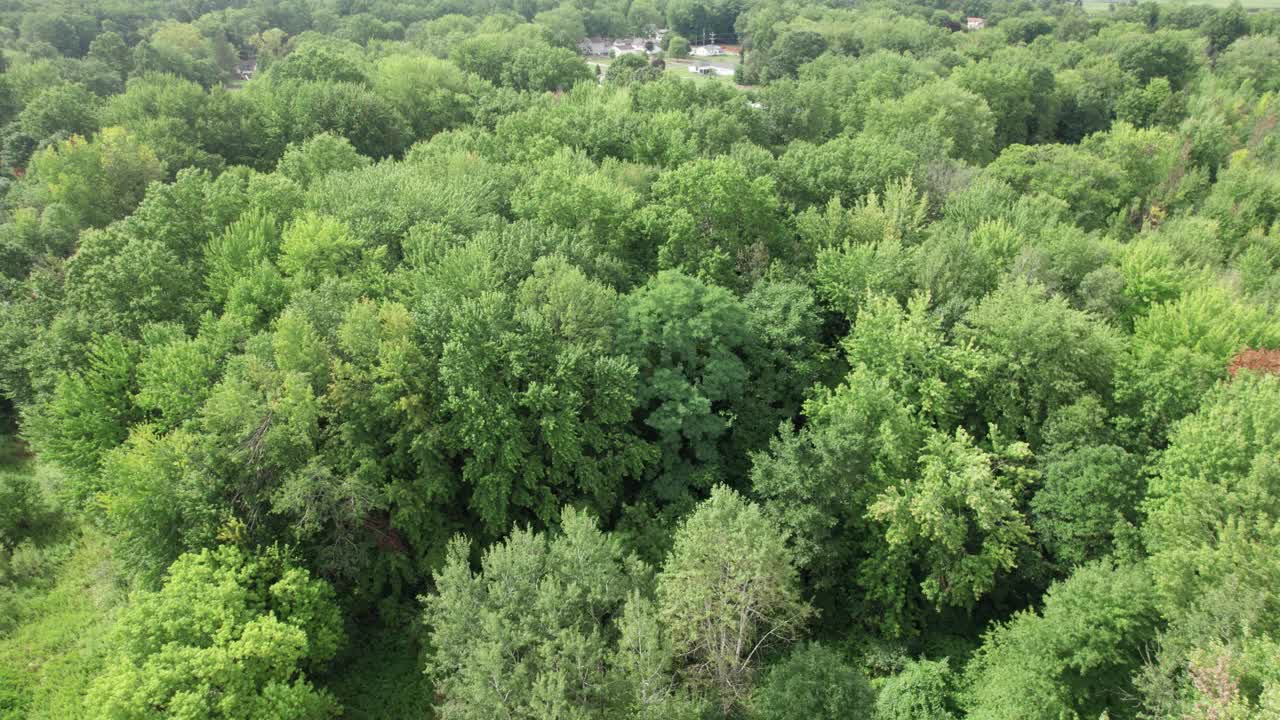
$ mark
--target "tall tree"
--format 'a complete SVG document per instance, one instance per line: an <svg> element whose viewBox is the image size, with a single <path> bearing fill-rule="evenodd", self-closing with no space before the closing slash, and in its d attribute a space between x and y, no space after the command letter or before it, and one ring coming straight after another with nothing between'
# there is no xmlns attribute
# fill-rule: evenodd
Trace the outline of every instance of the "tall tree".
<svg viewBox="0 0 1280 720"><path fill-rule="evenodd" d="M813 610L800 596L797 572L783 534L758 507L725 486L719 486L677 529L674 547L657 578L658 610L672 637L672 648L690 682L708 687L717 697L726 716L748 699L753 677L768 651L797 639Z"/></svg>

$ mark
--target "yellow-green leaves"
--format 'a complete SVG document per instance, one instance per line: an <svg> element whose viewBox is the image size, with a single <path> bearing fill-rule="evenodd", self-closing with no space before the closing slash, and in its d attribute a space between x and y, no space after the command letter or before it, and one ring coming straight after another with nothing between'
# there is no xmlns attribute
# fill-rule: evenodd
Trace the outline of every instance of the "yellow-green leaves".
<svg viewBox="0 0 1280 720"><path fill-rule="evenodd" d="M181 557L170 567L161 590L136 594L118 621L115 654L105 672L95 681L84 706L85 717L95 720L123 720L159 716L181 720L328 720L341 710L331 695L312 686L306 674L320 669L336 652L343 638L341 621L330 586L293 565L287 554L275 547L253 557L229 546Z"/></svg>

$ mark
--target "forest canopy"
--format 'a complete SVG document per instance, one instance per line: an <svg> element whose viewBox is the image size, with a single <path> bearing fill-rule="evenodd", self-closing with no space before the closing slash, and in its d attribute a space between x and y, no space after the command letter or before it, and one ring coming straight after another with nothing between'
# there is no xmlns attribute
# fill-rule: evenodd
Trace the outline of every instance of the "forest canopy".
<svg viewBox="0 0 1280 720"><path fill-rule="evenodd" d="M439 718L771 720L1230 720L1280 719L1280 12L1232 4L1012 0L11 0L0 4L0 720Z"/></svg>

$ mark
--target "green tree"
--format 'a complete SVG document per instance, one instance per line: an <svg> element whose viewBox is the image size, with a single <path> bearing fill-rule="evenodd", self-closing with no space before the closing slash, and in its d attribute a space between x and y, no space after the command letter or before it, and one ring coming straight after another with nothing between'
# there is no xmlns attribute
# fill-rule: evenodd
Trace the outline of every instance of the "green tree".
<svg viewBox="0 0 1280 720"><path fill-rule="evenodd" d="M767 84L758 91L759 115L764 143L780 150L796 140L803 140L809 143L822 143L840 130L839 119L826 88L816 83L779 80ZM829 150L845 149L845 144L831 145ZM799 146L806 149L813 146Z"/></svg>
<svg viewBox="0 0 1280 720"><path fill-rule="evenodd" d="M750 715L765 720L839 720L845 718L867 716L874 702L874 691L861 671L851 666L840 653L817 643L809 643L795 650L784 659L769 667L750 699Z"/></svg>
<svg viewBox="0 0 1280 720"><path fill-rule="evenodd" d="M576 51L560 47L540 46L519 47L504 65L500 78L502 84L520 90L540 92L569 90L577 83L590 80L592 72Z"/></svg>
<svg viewBox="0 0 1280 720"><path fill-rule="evenodd" d="M595 244L621 258L632 256L637 250L632 247L629 221L642 200L640 194L616 175L596 166L580 154L563 151L537 162L528 177L516 187L509 199L515 216L582 233Z"/></svg>
<svg viewBox="0 0 1280 720"><path fill-rule="evenodd" d="M346 137L360 154L375 158L402 153L413 141L413 131L405 118L389 99L362 84L346 82L276 80L271 82L253 83L243 91L249 107L264 118L264 135L271 138L277 145L263 149L271 160L276 159L288 143L300 143L318 134L327 132Z"/></svg>
<svg viewBox="0 0 1280 720"><path fill-rule="evenodd" d="M690 43L685 37L678 35L674 35L669 38L668 42L667 53L674 58L685 58L689 57L691 50Z"/></svg>
<svg viewBox="0 0 1280 720"><path fill-rule="evenodd" d="M105 671L94 682L83 707L87 718L111 720L152 716L219 718L290 718L314 720L336 717L341 709L329 693L315 688L306 677L322 669L344 640L340 617L331 588L292 563L283 551L274 548L252 557L237 549L226 547L183 556L170 568L160 591L137 593L118 619L115 635L115 653Z"/></svg>
<svg viewBox="0 0 1280 720"><path fill-rule="evenodd" d="M1039 142L1052 137L1056 122L1056 109L1053 105L1054 76L1050 68L1034 57L1031 51L1024 48L1007 48L999 51L991 58L959 67L952 74L952 79L958 86L979 96L985 101L995 118L995 146L997 150L1015 144Z"/></svg>
<svg viewBox="0 0 1280 720"><path fill-rule="evenodd" d="M1143 528L1158 597L1167 614L1176 616L1199 604L1217 588L1233 587L1236 594L1260 593L1265 606L1262 618L1274 618L1276 597L1270 590L1280 578L1280 563L1268 549L1275 541L1280 502L1277 484L1276 448L1280 437L1280 378L1241 371L1231 382L1219 385L1204 398L1198 411L1173 427L1167 450L1160 456L1145 506L1147 521ZM1275 632L1275 621L1261 618L1258 633Z"/></svg>
<svg viewBox="0 0 1280 720"><path fill-rule="evenodd" d="M131 58L129 49L124 39L117 31L106 31L97 35L90 44L88 50L88 57L98 60L121 76L127 75L131 68Z"/></svg>
<svg viewBox="0 0 1280 720"><path fill-rule="evenodd" d="M798 205L824 205L834 198L839 198L843 206L850 207L863 200L871 193L882 193L888 184L911 174L916 159L909 151L887 139L860 133L853 137L841 137L820 145L798 142L788 145L778 164L779 187Z"/></svg>
<svg viewBox="0 0 1280 720"><path fill-rule="evenodd" d="M1004 150L985 170L985 175L1006 183L1023 193L1042 193L1067 202L1075 223L1087 229L1097 229L1109 224L1116 212L1127 206L1132 197L1122 168L1114 162L1091 154L1077 146L1057 145L1015 145Z"/></svg>
<svg viewBox="0 0 1280 720"><path fill-rule="evenodd" d="M376 65L372 73L374 89L392 102L412 126L415 138L426 139L439 132L464 124L469 121L483 89L477 78L466 74L450 62L422 56L401 56L386 57Z"/></svg>
<svg viewBox="0 0 1280 720"><path fill-rule="evenodd" d="M678 528L672 551L657 578L658 612L671 635L673 651L681 663L681 671L690 682L710 689L726 715L748 701L752 680L768 650L796 639L813 611L800 596L797 571L781 530L756 506L725 486L716 486L710 495Z"/></svg>
<svg viewBox="0 0 1280 720"><path fill-rule="evenodd" d="M987 453L945 436L935 437L935 452L924 453L926 438L937 434L929 420L948 428L963 415L981 376L982 358L967 349L948 346L938 324L922 301L913 302L908 315L893 299L873 299L863 311L851 337L844 344L852 370L836 390L816 389L804 406L805 426L799 432L784 424L767 453L753 455L752 484L769 512L788 530L807 579L834 611L875 624L887 635L912 634L929 576L950 563L981 565L981 559L965 559L954 541L916 542L910 500L901 495L904 488L923 489L926 475L952 488L935 496L942 502L953 502L951 514L935 513L925 522L960 529L968 526L979 505L1007 524L983 528L994 533L987 561L1007 555L1009 542L1023 534L1021 516L1011 511L1008 493L1025 482L1016 469L995 471ZM888 537L873 516L904 511L900 535ZM972 477L983 481L963 490L962 474L947 471L963 457L970 458ZM941 600L942 593L933 593L935 602L966 604L961 594ZM958 497L972 494L975 506L972 510Z"/></svg>
<svg viewBox="0 0 1280 720"><path fill-rule="evenodd" d="M64 83L43 90L29 101L16 120L23 130L31 136L43 141L53 137L64 137L74 135L89 137L99 128L97 116L99 100L82 85Z"/></svg>
<svg viewBox="0 0 1280 720"><path fill-rule="evenodd" d="M1042 287L1019 281L1007 282L970 312L956 331L957 338L987 352L993 366L978 401L984 419L1038 448L1044 421L1058 408L1068 405L1087 392L1108 400L1123 347L1118 333L1086 313L1071 308L1063 299L1049 296Z"/></svg>
<svg viewBox="0 0 1280 720"><path fill-rule="evenodd" d="M995 157L995 124L993 115L983 99L949 81L938 81L912 91L900 99L879 102L867 117L866 132L890 139L924 157L937 149L949 156L978 165L984 164Z"/></svg>
<svg viewBox="0 0 1280 720"><path fill-rule="evenodd" d="M122 128L106 128L89 141L77 136L42 150L33 157L29 177L33 199L43 205L61 203L73 212L81 226L101 227L128 214L142 199L148 185L164 175L163 167L153 152Z"/></svg>
<svg viewBox="0 0 1280 720"><path fill-rule="evenodd" d="M365 244L361 240L353 236L344 222L309 212L298 217L287 226L281 236L280 251L277 264L284 274L304 286L314 287L356 271L360 266L359 259Z"/></svg>
<svg viewBox="0 0 1280 720"><path fill-rule="evenodd" d="M1116 400L1134 408L1124 422L1159 448L1175 423L1195 411L1205 393L1226 376L1230 359L1244 347L1273 347L1280 343L1280 323L1264 309L1235 298L1224 288L1196 289L1173 301L1154 305L1147 315L1136 320L1133 337L1118 369L1116 384Z"/></svg>
<svg viewBox="0 0 1280 720"><path fill-rule="evenodd" d="M309 187L313 182L330 173L367 167L372 162L369 158L358 153L347 138L326 132L318 134L299 143L290 144L285 150L276 167L277 171L295 182L302 187Z"/></svg>
<svg viewBox="0 0 1280 720"><path fill-rule="evenodd" d="M815 59L828 49L826 39L816 31L804 29L790 29L782 32L770 48L767 70L765 79L795 77L802 66Z"/></svg>
<svg viewBox="0 0 1280 720"><path fill-rule="evenodd" d="M1052 586L1046 594L1041 612L1023 611L988 634L966 671L969 688L964 697L969 717L979 720L1110 716L1116 718L1134 718L1132 674L1142 664L1146 645L1154 639L1159 620L1150 588L1152 578L1142 566L1120 567L1101 562L1079 567L1068 579Z"/></svg>
<svg viewBox="0 0 1280 720"><path fill-rule="evenodd" d="M627 19L630 26L634 32L644 35L651 34L663 25L663 18L656 3L652 0L633 0L628 10ZM671 52L669 45L667 50Z"/></svg>
<svg viewBox="0 0 1280 720"><path fill-rule="evenodd" d="M487 532L496 536L518 518L551 523L562 503L579 500L605 513L622 494L624 480L638 476L653 455L639 440L626 431L637 403L644 407L649 400L643 379L648 369L635 367L644 356L625 352L626 339L614 345L615 320L620 311L616 293L587 278L562 258L550 257L533 263L533 272L512 292L500 292L495 260L484 247L472 245L447 254L430 270L430 289L416 301L435 351L436 449L461 469L460 479L469 490L469 507Z"/></svg>
<svg viewBox="0 0 1280 720"><path fill-rule="evenodd" d="M661 77L663 71L651 63L646 55L633 53L619 55L609 66L606 78L610 84L624 86L653 81Z"/></svg>
<svg viewBox="0 0 1280 720"><path fill-rule="evenodd" d="M213 489L192 463L199 445L196 433L181 430L161 435L159 425L140 424L134 427L127 439L104 456L99 501L105 509L106 525L110 530L120 572L143 587L158 587L165 571L185 550L212 546L225 519ZM189 381L205 383L204 397L215 377L196 358L195 367L169 368L177 377L171 378L173 387L183 390ZM153 383L149 388L154 394L157 389Z"/></svg>
<svg viewBox="0 0 1280 720"><path fill-rule="evenodd" d="M359 57L359 48L352 45L336 42L309 42L302 45L291 52L283 59L271 65L271 76L284 80L342 82L360 83L367 82Z"/></svg>
<svg viewBox="0 0 1280 720"><path fill-rule="evenodd" d="M85 366L77 372L68 372L60 377L55 390L45 403L37 407L27 420L27 433L33 445L43 457L67 470L72 475L71 500L81 506L89 504L97 490L97 474L105 453L125 439L129 425L137 416L130 399L134 381L136 349L118 336L107 336L96 342L90 349Z"/></svg>
<svg viewBox="0 0 1280 720"><path fill-rule="evenodd" d="M1117 118L1140 127L1148 127L1158 125L1172 125L1178 118L1176 100L1167 78L1157 77L1148 82L1146 86L1132 88L1120 97L1116 106Z"/></svg>
<svg viewBox="0 0 1280 720"><path fill-rule="evenodd" d="M1245 152L1233 155L1228 166L1220 171L1212 189L1205 200L1203 214L1218 222L1220 231L1228 242L1238 241L1253 231L1265 234L1266 230L1280 219L1280 203L1276 199L1280 184L1274 173Z"/></svg>
<svg viewBox="0 0 1280 720"><path fill-rule="evenodd" d="M423 598L433 653L427 658L427 671L442 702L435 708L441 718L478 718L491 716L496 707L525 718L559 717L606 718L622 699L609 668L611 649L620 635L609 620L620 615L631 591L645 583L648 570L633 558L625 556L617 539L603 534L589 515L569 508L563 512L560 533L544 534L519 529L483 553L478 574L471 571L469 542L460 538L451 542L445 566L435 574L436 593Z"/></svg>
<svg viewBox="0 0 1280 720"><path fill-rule="evenodd" d="M1250 35L1236 40L1218 57L1215 66L1215 73L1238 81L1251 80L1258 91L1280 91L1280 79L1269 71L1280 59L1280 38L1262 35Z"/></svg>
<svg viewBox="0 0 1280 720"><path fill-rule="evenodd" d="M841 343L848 360L852 366L882 380L936 427L949 428L956 426L970 413L981 387L987 384L990 359L971 345L948 343L941 320L930 311L926 296L917 293L904 306L890 297L867 295L853 331Z"/></svg>
<svg viewBox="0 0 1280 720"><path fill-rule="evenodd" d="M1170 30L1161 30L1154 33L1136 33L1125 36L1116 49L1116 56L1121 68L1133 75L1143 84L1156 77L1166 77L1174 90L1181 89L1190 79L1196 67L1197 61L1191 48L1183 37Z"/></svg>
<svg viewBox="0 0 1280 720"><path fill-rule="evenodd" d="M1024 467L1031 457L1028 447L1021 443L997 446L992 454L979 449L963 429L957 429L954 437L935 432L926 439L918 460L918 476L888 487L869 505L869 515L885 526L885 538L891 550L916 558L921 570L923 595L938 606L972 607L977 600L995 587L998 575L1014 570L1020 548L1030 540L1030 528L1020 506L1020 496L1035 474Z"/></svg>
<svg viewBox="0 0 1280 720"><path fill-rule="evenodd" d="M1144 488L1138 458L1118 445L1107 425L1109 419L1106 409L1095 396L1085 395L1071 405L1060 408L1046 421L1045 448L1039 459L1043 480L1031 501L1033 524L1039 540L1063 566L1077 565L1106 556L1114 549L1117 538L1127 536L1138 518L1137 508Z"/></svg>
<svg viewBox="0 0 1280 720"><path fill-rule="evenodd" d="M79 18L50 9L23 13L19 27L21 37L28 42L37 43L46 43L52 46L63 55L78 56L84 53L93 37L77 22Z"/></svg>
<svg viewBox="0 0 1280 720"><path fill-rule="evenodd" d="M242 276L274 256L280 243L278 225L275 217L267 213L259 211L245 215L229 226L220 236L211 238L205 250L206 284L214 301L218 303L225 303L234 286Z"/></svg>
<svg viewBox="0 0 1280 720"><path fill-rule="evenodd" d="M555 46L572 50L576 49L578 42L587 34L582 13L571 5L565 4L552 9L537 13L532 20L534 24L543 28L549 42Z"/></svg>
<svg viewBox="0 0 1280 720"><path fill-rule="evenodd" d="M877 619L888 634L905 633L911 621L907 614L910 574L906 557L889 556L888 547L866 513L877 492L913 472L922 433L909 407L878 376L856 368L835 391L819 390L805 403L806 428L798 432L784 425L766 453L754 455L751 473L753 491L764 500L766 510L792 538L796 559L810 584L843 615Z"/></svg>
<svg viewBox="0 0 1280 720"><path fill-rule="evenodd" d="M744 386L749 380L745 356L750 342L747 309L728 291L673 271L663 271L625 299L618 332L619 347L637 364L635 432L656 444L661 453L659 462L651 471L652 484L643 495L667 503L689 503L690 492L704 492L723 476L731 422L744 397Z"/></svg>
<svg viewBox="0 0 1280 720"><path fill-rule="evenodd" d="M659 240L658 261L660 267L674 269L731 287L739 287L762 275L770 258L781 252L781 208L772 176L751 178L742 163L729 157L696 161L663 173L654 184L652 204L642 212L641 220Z"/></svg>
<svg viewBox="0 0 1280 720"><path fill-rule="evenodd" d="M954 720L958 717L953 699L958 680L947 659L932 661L922 659L910 661L896 674L886 679L879 689L875 703L874 720L922 720L928 718L939 720Z"/></svg>
<svg viewBox="0 0 1280 720"><path fill-rule="evenodd" d="M1237 39L1248 34L1250 29L1250 25L1245 10L1238 0L1235 0L1225 8L1217 10L1203 25L1201 30L1208 40L1208 52L1212 55L1216 55L1228 47Z"/></svg>
<svg viewBox="0 0 1280 720"><path fill-rule="evenodd" d="M132 65L139 74L149 72L169 73L196 82L205 87L210 87L230 73L234 59L226 40L220 33L208 37L195 25L167 20L150 27L149 37L134 48Z"/></svg>
<svg viewBox="0 0 1280 720"><path fill-rule="evenodd" d="M829 308L852 320L857 317L860 306L873 294L905 300L911 285L913 246L923 239L927 206L926 199L917 195L911 181L907 180L889 186L883 196L873 193L849 209L836 197L822 210L812 208L796 216L797 231L805 245L815 250L817 255L814 279L818 294Z"/></svg>
<svg viewBox="0 0 1280 720"><path fill-rule="evenodd" d="M102 114L105 124L125 127L156 152L172 176L184 167L194 166L219 171L224 164L244 164L259 167L269 166L261 155L267 142L260 118L240 94L231 94L219 88L206 92L194 81L163 74L149 73L129 80L124 93L109 97Z"/></svg>

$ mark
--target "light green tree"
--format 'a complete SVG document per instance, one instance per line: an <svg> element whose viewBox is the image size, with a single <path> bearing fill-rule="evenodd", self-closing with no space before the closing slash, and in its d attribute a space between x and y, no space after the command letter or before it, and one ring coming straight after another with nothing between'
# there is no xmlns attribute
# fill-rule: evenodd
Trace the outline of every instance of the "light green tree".
<svg viewBox="0 0 1280 720"><path fill-rule="evenodd" d="M519 529L483 553L478 574L471 571L470 543L460 537L451 542L445 566L435 574L436 593L423 598L433 651L427 662L427 673L435 680L439 716L446 719L489 718L499 708L516 718L607 718L624 697L608 664L618 633L609 621L621 613L630 593L646 582L647 568L623 553L619 541L602 533L591 516L569 508L563 513L561 532L544 534Z"/></svg>
<svg viewBox="0 0 1280 720"><path fill-rule="evenodd" d="M60 202L70 208L82 227L101 227L130 213L142 199L149 184L164 176L164 168L153 152L121 127L106 128L89 140L76 136L38 152L32 159L29 177L33 197L41 206Z"/></svg>
<svg viewBox="0 0 1280 720"><path fill-rule="evenodd" d="M96 720L130 720L148 717L325 720L339 715L340 707L330 694L313 686L307 676L321 670L343 642L341 619L330 587L293 564L284 551L272 548L255 557L226 546L183 556L169 569L161 590L136 594L121 614L115 632L115 652L103 674L95 680L85 700L84 716Z"/></svg>
<svg viewBox="0 0 1280 720"><path fill-rule="evenodd" d="M1237 590L1274 588L1280 580L1280 563L1273 552L1280 514L1280 493L1277 489L1280 467L1276 462L1280 433L1280 378L1241 371L1233 380L1214 389L1204 399L1199 411L1174 426L1167 449L1160 457L1145 506L1148 516L1144 529L1156 586L1165 610L1172 615L1194 605L1214 588L1243 583ZM1274 609L1274 594L1267 592L1267 606ZM1274 631L1274 623L1267 621L1265 627ZM1263 616L1275 617L1270 610Z"/></svg>
<svg viewBox="0 0 1280 720"><path fill-rule="evenodd" d="M1020 506L1022 492L1035 476L1027 467L1032 457L1029 448L1023 443L1000 444L992 454L980 449L963 429L957 429L953 437L935 432L927 438L918 460L918 476L888 487L869 505L869 515L884 525L887 545L916 559L923 578L920 586L925 597L940 607L945 605L969 607L995 586L998 575L1014 570L1019 551L1030 539L1030 528Z"/></svg>
<svg viewBox="0 0 1280 720"><path fill-rule="evenodd" d="M798 639L813 611L800 595L798 574L783 532L755 505L727 487L718 486L677 529L674 546L657 578L658 614L670 635L680 673L691 683L714 694L726 716L748 700L754 678L767 651Z"/></svg>

